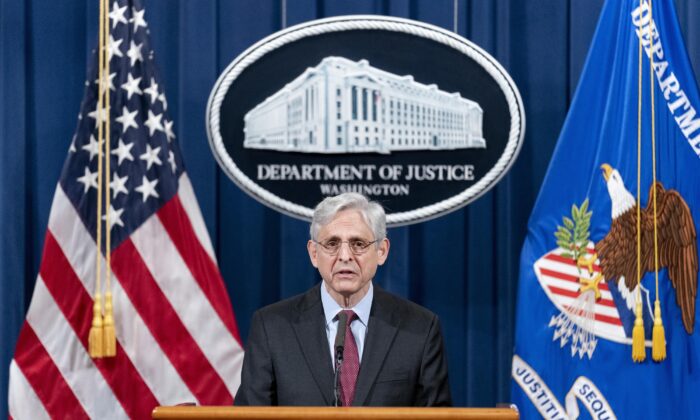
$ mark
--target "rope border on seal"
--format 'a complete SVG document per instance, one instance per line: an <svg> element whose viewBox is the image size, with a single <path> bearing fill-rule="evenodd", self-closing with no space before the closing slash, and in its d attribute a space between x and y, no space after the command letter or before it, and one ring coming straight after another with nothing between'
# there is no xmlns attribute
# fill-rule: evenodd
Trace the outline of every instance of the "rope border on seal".
<svg viewBox="0 0 700 420"><path fill-rule="evenodd" d="M308 36L351 30L384 30L403 33L428 39L450 47L473 59L494 79L505 95L511 119L508 141L503 153L493 167L477 182L457 195L436 203L416 209L387 215L387 223L390 228L431 219L463 207L483 195L502 178L513 163L521 147L525 130L525 119L521 97L517 88L505 69L490 55L472 42L456 34L432 25L407 19L379 16L353 15L316 20L297 25L270 35L250 47L241 54L226 68L217 81L209 98L206 114L206 124L209 143L220 166L237 185L264 204L270 205L288 215L309 221L312 217L313 209L296 204L282 198L261 187L241 171L227 152L220 133L220 108L230 86L246 68L268 53L287 44Z"/></svg>

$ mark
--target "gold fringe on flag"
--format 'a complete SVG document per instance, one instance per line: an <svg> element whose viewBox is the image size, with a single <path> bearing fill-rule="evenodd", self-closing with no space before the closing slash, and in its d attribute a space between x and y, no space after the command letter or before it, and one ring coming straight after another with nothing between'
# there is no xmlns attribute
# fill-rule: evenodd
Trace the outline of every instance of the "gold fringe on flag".
<svg viewBox="0 0 700 420"><path fill-rule="evenodd" d="M638 362L644 361L646 357L644 325L642 315L642 305L640 301L637 301L635 310L636 316L633 331L632 356L633 361Z"/></svg>
<svg viewBox="0 0 700 420"><path fill-rule="evenodd" d="M666 344L664 327L662 323L660 307L660 303L658 299L655 302L655 309L654 324L652 334L652 359L657 362L665 360L666 356Z"/></svg>
<svg viewBox="0 0 700 420"><path fill-rule="evenodd" d="M101 358L104 353L103 321L101 303L101 297L99 293L96 293L93 308L93 318L88 341L89 353L92 358Z"/></svg>
<svg viewBox="0 0 700 420"><path fill-rule="evenodd" d="M104 327L104 342L103 357L114 357L116 354L116 340L114 322L112 300L112 295L110 291L105 292L105 304Z"/></svg>

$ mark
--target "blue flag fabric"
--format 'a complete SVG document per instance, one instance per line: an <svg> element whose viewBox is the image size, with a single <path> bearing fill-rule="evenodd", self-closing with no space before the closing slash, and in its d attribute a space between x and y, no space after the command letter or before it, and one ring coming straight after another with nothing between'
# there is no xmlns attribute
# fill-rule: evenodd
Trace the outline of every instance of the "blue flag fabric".
<svg viewBox="0 0 700 420"><path fill-rule="evenodd" d="M672 0L609 0L605 3L579 84L541 190L530 219L521 258L515 351L512 370L512 398L524 419L611 418L700 418L695 399L700 393L700 342L697 329L698 236L700 217L700 97L684 44ZM664 188L657 188L657 215L659 258L658 292L667 345L667 359L661 362L652 361L651 339L656 291L653 257L651 95L650 76L653 80L657 180ZM646 340L646 360L638 364L632 361L632 334L635 318L635 303L641 302ZM643 44L641 92L641 180L637 188L639 76L639 42ZM639 189L641 204L641 286L637 286L636 197ZM650 55L654 65L653 76L650 71Z"/></svg>

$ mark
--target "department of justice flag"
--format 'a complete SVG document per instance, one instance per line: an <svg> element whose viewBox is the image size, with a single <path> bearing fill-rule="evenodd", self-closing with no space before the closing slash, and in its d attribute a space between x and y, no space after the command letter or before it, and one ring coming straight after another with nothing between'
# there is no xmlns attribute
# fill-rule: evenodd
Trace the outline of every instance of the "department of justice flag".
<svg viewBox="0 0 700 420"><path fill-rule="evenodd" d="M186 174L163 88L155 68L144 7L140 0L118 0L109 5L109 49L110 73L107 80L111 96L111 182L105 192L111 195L110 215L112 287L117 344L116 357L92 359L88 353L88 335L91 325L95 280L98 160L99 142L95 122L106 115L97 111L98 84L97 51L93 54L76 130L53 199L36 286L10 367L9 412L13 419L68 418L149 418L154 406L191 402L210 405L231 404L239 383L243 351L230 302L217 266L216 258L190 182Z"/></svg>
<svg viewBox="0 0 700 420"><path fill-rule="evenodd" d="M529 223L521 257L514 357L512 367L512 397L523 418L572 419L579 418L612 419L672 418L683 419L700 417L696 396L700 395L700 343L697 320L698 236L700 221L700 103L697 84L686 52L672 0L606 0L578 86ZM662 341L654 336L657 312L665 331L666 359L652 355L652 346ZM632 360L633 341L638 344L643 360ZM656 184L653 179L653 149L656 157ZM638 166L638 120L641 152ZM656 251L654 243L654 220L657 228ZM658 290L654 275L658 266Z"/></svg>

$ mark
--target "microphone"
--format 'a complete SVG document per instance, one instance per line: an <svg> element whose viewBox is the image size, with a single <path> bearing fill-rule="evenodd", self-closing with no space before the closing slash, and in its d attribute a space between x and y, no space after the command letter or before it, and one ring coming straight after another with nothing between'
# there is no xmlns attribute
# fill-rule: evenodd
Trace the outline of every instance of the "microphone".
<svg viewBox="0 0 700 420"><path fill-rule="evenodd" d="M336 353L336 359L340 354L340 360L342 360L346 332L347 322L347 315L344 310L338 313L338 325L337 332L334 345Z"/></svg>
<svg viewBox="0 0 700 420"><path fill-rule="evenodd" d="M334 406L340 406L340 388L339 380L340 376L339 374L343 361L344 346L347 323L347 314L342 310L338 315L338 326L334 344L335 354L334 392Z"/></svg>

